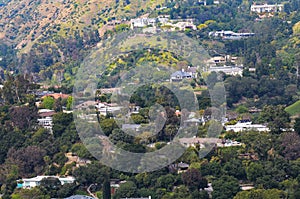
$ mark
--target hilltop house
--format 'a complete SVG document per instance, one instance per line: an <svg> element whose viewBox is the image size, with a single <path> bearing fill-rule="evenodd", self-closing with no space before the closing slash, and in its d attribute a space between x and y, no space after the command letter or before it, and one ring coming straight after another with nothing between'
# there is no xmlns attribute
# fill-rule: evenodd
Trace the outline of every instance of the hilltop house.
<svg viewBox="0 0 300 199"><path fill-rule="evenodd" d="M243 72L243 68L242 67L232 66L223 66L221 67L217 66L213 66L215 67L211 67L207 70L210 72L214 72L212 71L219 73L217 72L222 72L226 74L227 75L238 76L242 76Z"/></svg>
<svg viewBox="0 0 300 199"><path fill-rule="evenodd" d="M101 88L100 90L101 94L103 94L114 93L115 92L119 94L121 90L121 88L117 87L113 88Z"/></svg>
<svg viewBox="0 0 300 199"><path fill-rule="evenodd" d="M209 32L209 36L212 37L217 37L215 38L219 37L223 39L233 40L237 40L251 37L255 35L255 33L236 33L232 31L226 31L222 30L222 31Z"/></svg>
<svg viewBox="0 0 300 199"><path fill-rule="evenodd" d="M41 109L37 112L39 113L38 124L44 128L50 130L51 133L52 131L52 125L53 127L52 121L52 117L55 113L55 111L47 109Z"/></svg>
<svg viewBox="0 0 300 199"><path fill-rule="evenodd" d="M199 126L202 122L202 120L194 118L189 119L184 121L184 126L191 126L189 127L194 126Z"/></svg>
<svg viewBox="0 0 300 199"><path fill-rule="evenodd" d="M139 130L141 126L140 124L122 124L121 130L122 129L124 132L126 130L139 131Z"/></svg>
<svg viewBox="0 0 300 199"><path fill-rule="evenodd" d="M138 28L143 28L149 26L150 26L154 27L156 23L156 18L138 18L134 19L131 19L130 24L131 22L131 29Z"/></svg>
<svg viewBox="0 0 300 199"><path fill-rule="evenodd" d="M74 183L75 182L75 178L71 176L67 177L49 176L36 176L38 177L30 178L24 178L20 180L17 180L17 187L20 188L29 188L29 189L40 185L41 181L46 178L56 178L61 182L61 186L62 185L70 183Z"/></svg>
<svg viewBox="0 0 300 199"><path fill-rule="evenodd" d="M186 147L196 147L197 144L198 146L199 144L200 148L205 148L205 144L212 144L216 146L219 144L222 144L222 140L218 138L202 138L194 137L192 138L181 138L179 139L179 143Z"/></svg>
<svg viewBox="0 0 300 199"><path fill-rule="evenodd" d="M189 65L186 71L188 73L193 77L191 78L197 78L197 67L191 67Z"/></svg>
<svg viewBox="0 0 300 199"><path fill-rule="evenodd" d="M170 22L162 23L162 28L165 27L169 27L171 31L179 30L180 31L184 31L188 29L195 30L197 30L196 24L195 26L192 20L180 21L171 20Z"/></svg>
<svg viewBox="0 0 300 199"><path fill-rule="evenodd" d="M182 81L184 79L190 79L195 77L195 75L194 75L190 72L185 72L183 68L181 71L177 71L171 74L170 79L171 83L173 81Z"/></svg>
<svg viewBox="0 0 300 199"><path fill-rule="evenodd" d="M169 15L161 15L156 18L139 18L131 19L130 21L130 25L131 29L138 28L148 28L142 32L147 33L154 33L163 29L165 31L177 31L175 30L184 31L189 29L192 30L197 30L197 28L195 24L194 23L194 19L177 19L171 20Z"/></svg>
<svg viewBox="0 0 300 199"><path fill-rule="evenodd" d="M94 199L96 198L84 195L75 195L71 196L64 199Z"/></svg>
<svg viewBox="0 0 300 199"><path fill-rule="evenodd" d="M44 128L50 130L50 132L52 131L52 127L53 125L52 121L52 117L44 117L46 118L42 118L38 119L38 124Z"/></svg>
<svg viewBox="0 0 300 199"><path fill-rule="evenodd" d="M226 64L226 62L228 62L233 63L233 64L237 62L238 58L238 57L227 55L225 56L217 56L213 57L208 60L207 59L207 64L210 66L215 66L223 64L222 65Z"/></svg>
<svg viewBox="0 0 300 199"><path fill-rule="evenodd" d="M168 166L170 167L168 167L170 172L177 172L178 174L181 173L186 172L188 169L190 165L186 163L181 162L179 163L175 163Z"/></svg>
<svg viewBox="0 0 300 199"><path fill-rule="evenodd" d="M225 127L226 131L242 132L243 131L250 131L250 130L262 132L269 132L270 130L267 126L260 124L252 124L252 122L239 122L234 125L226 125Z"/></svg>
<svg viewBox="0 0 300 199"><path fill-rule="evenodd" d="M122 107L117 104L113 103L100 103L100 102L96 104L95 107L99 112L100 114L105 116L109 113L113 113L118 111L122 111L120 110L124 107Z"/></svg>
<svg viewBox="0 0 300 199"><path fill-rule="evenodd" d="M263 13L277 12L281 12L283 9L284 5L283 4L279 4L271 5L265 4L263 5L252 5L250 9L252 11L250 12Z"/></svg>

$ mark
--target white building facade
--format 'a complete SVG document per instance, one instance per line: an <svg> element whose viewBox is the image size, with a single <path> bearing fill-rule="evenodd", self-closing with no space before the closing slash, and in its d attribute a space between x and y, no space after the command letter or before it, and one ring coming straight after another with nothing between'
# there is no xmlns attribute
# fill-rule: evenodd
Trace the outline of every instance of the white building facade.
<svg viewBox="0 0 300 199"><path fill-rule="evenodd" d="M280 12L283 10L284 5L283 4L279 4L271 5L266 4L262 5L252 5L250 9L251 9L251 12L262 13Z"/></svg>
<svg viewBox="0 0 300 199"><path fill-rule="evenodd" d="M62 185L70 183L74 183L75 182L75 178L71 176L67 177L49 176L36 176L38 177L30 178L23 178L22 180L18 180L17 183L18 184L17 187L20 188L29 189L40 185L42 180L48 178L56 178L61 182L61 186Z"/></svg>
<svg viewBox="0 0 300 199"><path fill-rule="evenodd" d="M252 122L243 122L245 123L238 122L237 124L233 125L226 125L225 127L226 131L232 131L236 132L249 131L253 130L254 131L265 132L269 132L270 130L267 126L260 124L252 124Z"/></svg>

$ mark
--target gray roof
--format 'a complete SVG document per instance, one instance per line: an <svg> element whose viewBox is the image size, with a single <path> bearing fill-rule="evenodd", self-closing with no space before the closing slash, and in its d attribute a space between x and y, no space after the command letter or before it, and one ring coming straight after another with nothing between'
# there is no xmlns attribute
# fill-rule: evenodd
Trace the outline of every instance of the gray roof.
<svg viewBox="0 0 300 199"><path fill-rule="evenodd" d="M202 122L198 119L194 118L186 120L183 122L188 123L200 123Z"/></svg>
<svg viewBox="0 0 300 199"><path fill-rule="evenodd" d="M197 67L190 67L187 69L187 73L188 72L196 73L197 71Z"/></svg>
<svg viewBox="0 0 300 199"><path fill-rule="evenodd" d="M130 129L134 130L139 128L142 126L139 124L122 124L122 129Z"/></svg>
<svg viewBox="0 0 300 199"><path fill-rule="evenodd" d="M181 71L178 71L174 72L172 75L171 73L171 77L173 77L177 78L178 76L183 78L190 77L192 76L189 74L189 73Z"/></svg>
<svg viewBox="0 0 300 199"><path fill-rule="evenodd" d="M96 199L94 198L89 196L81 195L75 195L71 196L64 199Z"/></svg>

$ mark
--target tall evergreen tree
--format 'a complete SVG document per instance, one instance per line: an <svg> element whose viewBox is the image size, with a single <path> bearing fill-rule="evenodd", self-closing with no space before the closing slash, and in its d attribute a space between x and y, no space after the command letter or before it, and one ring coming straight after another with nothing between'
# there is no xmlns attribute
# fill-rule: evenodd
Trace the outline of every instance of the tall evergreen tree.
<svg viewBox="0 0 300 199"><path fill-rule="evenodd" d="M108 179L105 179L103 183L103 199L111 199L111 196L110 183Z"/></svg>

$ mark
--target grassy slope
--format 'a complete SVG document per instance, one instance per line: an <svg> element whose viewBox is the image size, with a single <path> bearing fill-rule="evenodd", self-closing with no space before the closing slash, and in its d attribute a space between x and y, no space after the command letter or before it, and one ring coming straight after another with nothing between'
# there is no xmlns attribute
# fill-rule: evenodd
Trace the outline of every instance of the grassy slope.
<svg viewBox="0 0 300 199"><path fill-rule="evenodd" d="M300 114L300 100L296 102L295 103L287 107L286 108L285 110L291 115L293 116L299 114Z"/></svg>
<svg viewBox="0 0 300 199"><path fill-rule="evenodd" d="M39 42L38 39L43 34L47 33L46 37L50 39L53 35L52 33L68 37L74 30L79 30L81 34L85 28L98 29L104 24L98 19L107 20L111 18L122 19L126 17L130 18L135 17L136 12L142 9L146 11L154 9L156 5L164 3L164 0L131 0L129 5L124 5L122 0L117 5L115 0L65 0L63 4L62 1L56 1L42 0L38 1L32 0L13 0L5 6L0 8L0 35L0 39L4 38L17 45L19 49L24 48L27 44L29 47L34 43ZM54 26L60 26L60 30L56 33L56 28ZM92 19L97 22L93 24Z"/></svg>

